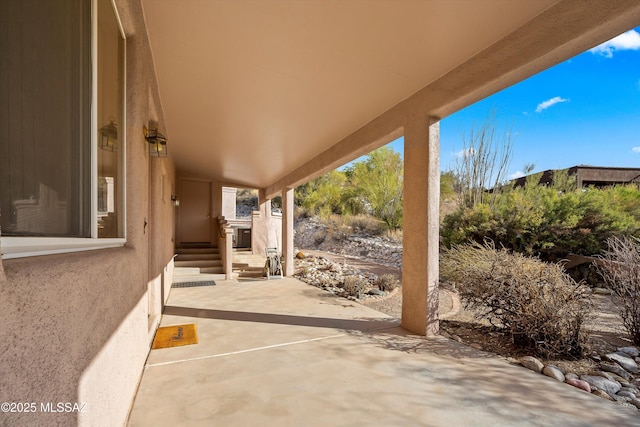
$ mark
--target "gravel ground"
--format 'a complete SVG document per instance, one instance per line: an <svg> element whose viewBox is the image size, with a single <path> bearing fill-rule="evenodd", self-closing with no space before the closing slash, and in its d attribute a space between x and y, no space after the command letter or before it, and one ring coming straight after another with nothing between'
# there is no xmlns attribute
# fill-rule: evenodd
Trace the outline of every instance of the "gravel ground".
<svg viewBox="0 0 640 427"><path fill-rule="evenodd" d="M302 249L303 254L323 257L335 262L344 262L364 272L369 272L377 275L388 274L394 274L401 278L401 270L394 268L358 259L316 250L310 250ZM401 315L402 299L402 290L400 286L387 296L379 298L373 298L359 301L359 303L393 317L400 319ZM456 295L445 289L440 289L439 294L439 314L441 318L449 316L456 313L459 309L459 305Z"/></svg>
<svg viewBox="0 0 640 427"><path fill-rule="evenodd" d="M368 300L360 302L361 304L399 319L401 316L402 296L402 292L401 288L397 288L393 293L386 297ZM453 293L445 289L439 289L439 318L446 318L456 313L459 308L459 304L456 304L457 298Z"/></svg>

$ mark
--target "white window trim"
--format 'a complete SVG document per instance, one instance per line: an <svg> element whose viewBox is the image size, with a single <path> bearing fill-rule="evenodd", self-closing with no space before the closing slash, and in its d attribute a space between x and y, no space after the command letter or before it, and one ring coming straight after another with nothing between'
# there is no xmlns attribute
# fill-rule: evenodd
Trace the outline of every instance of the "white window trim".
<svg viewBox="0 0 640 427"><path fill-rule="evenodd" d="M97 39L98 33L97 0L92 0L91 28L92 84L91 113L91 163L92 167L91 176L91 238L35 237L0 237L0 253L2 259L9 259L85 251L118 247L124 246L126 242L126 123L126 95L127 91L126 78L126 38L118 11L114 0L110 0L119 28L120 34L124 41L122 54L123 68L123 114L121 128L123 130L122 189L123 216L122 220L124 233L124 238L98 238L97 189L98 134L97 111L97 101L98 87L97 80L98 64Z"/></svg>
<svg viewBox="0 0 640 427"><path fill-rule="evenodd" d="M121 238L113 239L81 238L17 237L2 237L1 241L2 259L7 259L66 253L117 247L122 247L126 240Z"/></svg>

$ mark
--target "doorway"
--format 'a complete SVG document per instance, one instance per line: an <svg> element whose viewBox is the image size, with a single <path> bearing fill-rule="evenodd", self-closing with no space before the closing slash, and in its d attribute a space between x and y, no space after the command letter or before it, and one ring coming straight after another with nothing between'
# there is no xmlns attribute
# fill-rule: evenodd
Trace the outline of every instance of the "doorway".
<svg viewBox="0 0 640 427"><path fill-rule="evenodd" d="M179 182L180 188L180 203L178 219L178 231L179 229L178 242L179 245L188 245L199 244L207 246L211 244L211 183L207 181L203 181L183 179Z"/></svg>

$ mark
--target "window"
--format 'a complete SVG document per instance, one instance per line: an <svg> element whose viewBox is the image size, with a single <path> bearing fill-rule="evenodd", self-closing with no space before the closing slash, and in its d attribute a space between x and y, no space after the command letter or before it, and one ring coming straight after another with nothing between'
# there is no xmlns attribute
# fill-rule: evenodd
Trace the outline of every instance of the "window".
<svg viewBox="0 0 640 427"><path fill-rule="evenodd" d="M102 238L115 238L124 236L123 188L123 159L124 153L123 136L125 130L123 126L124 122L124 40L110 0L98 0L97 75L97 92L98 144L100 148L97 152L97 237Z"/></svg>
<svg viewBox="0 0 640 427"><path fill-rule="evenodd" d="M124 244L124 187L125 143L124 139L125 41L111 0L63 0L49 1L3 0L0 4L0 101L0 227L3 258L90 249Z"/></svg>

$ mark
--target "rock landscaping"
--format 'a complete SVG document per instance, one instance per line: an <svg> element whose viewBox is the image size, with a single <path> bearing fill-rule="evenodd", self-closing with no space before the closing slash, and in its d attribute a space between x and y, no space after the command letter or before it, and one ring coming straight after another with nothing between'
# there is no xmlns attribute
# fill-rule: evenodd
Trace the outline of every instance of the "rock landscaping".
<svg viewBox="0 0 640 427"><path fill-rule="evenodd" d="M595 395L618 403L624 406L634 407L640 410L640 374L638 370L638 363L640 363L640 351L635 347L621 347L615 352L592 357L597 364L596 369L586 373L580 374L576 372L566 372L554 365L544 365L542 361L532 356L524 356L519 359L519 363L526 368Z"/></svg>
<svg viewBox="0 0 640 427"><path fill-rule="evenodd" d="M301 248L315 249L340 255L356 257L360 259L399 269L402 267L402 244L381 236L363 235L335 232L326 225L314 218L296 219L295 230L295 246Z"/></svg>
<svg viewBox="0 0 640 427"><path fill-rule="evenodd" d="M307 255L303 252L298 252L295 261L295 277L308 284L328 291L351 300L366 299L383 297L399 285L399 281L386 275L380 276L370 272L364 272L348 264L345 259L340 263L321 256Z"/></svg>

